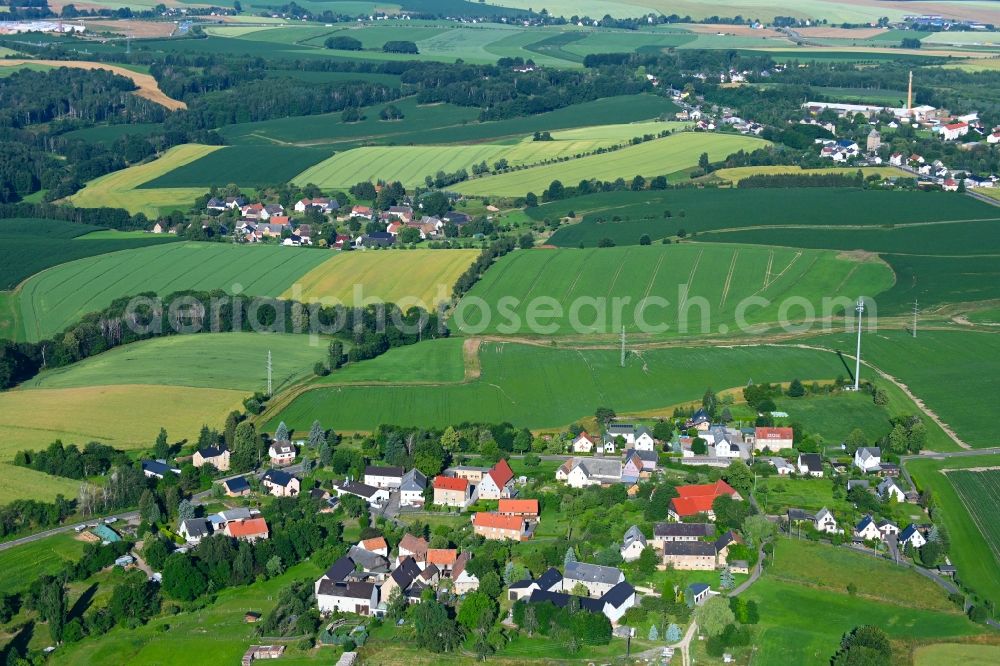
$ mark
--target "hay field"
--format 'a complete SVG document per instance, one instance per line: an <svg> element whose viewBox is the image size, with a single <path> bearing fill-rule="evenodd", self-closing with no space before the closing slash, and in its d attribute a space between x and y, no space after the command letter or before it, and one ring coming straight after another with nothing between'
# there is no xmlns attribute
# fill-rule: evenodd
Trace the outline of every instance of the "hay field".
<svg viewBox="0 0 1000 666"><path fill-rule="evenodd" d="M223 147L194 144L181 144L170 149L157 159L105 175L91 181L81 190L67 199L77 207L121 207L134 214L141 212L152 218L172 209L189 207L195 199L207 191L208 186L197 188L174 188L150 190L136 189L144 184Z"/></svg>
<svg viewBox="0 0 1000 666"><path fill-rule="evenodd" d="M647 177L670 174L697 165L700 153L707 152L711 160L722 159L740 150L750 151L769 145L765 140L738 135L685 132L607 153L589 156L560 163L540 166L494 176L489 176L460 183L450 188L467 195L522 196L532 190L538 195L554 180L559 180L565 185L574 185L584 179L614 180L618 178L629 180L638 174Z"/></svg>
<svg viewBox="0 0 1000 666"><path fill-rule="evenodd" d="M246 391L151 385L120 385L80 388L17 390L0 393L0 460L10 461L19 449L44 447L59 437L65 443L85 444L96 440L123 449L149 448L161 427L165 427L173 440L197 438L201 425L206 424L218 427L228 412L241 407L241 402L247 395Z"/></svg>
<svg viewBox="0 0 1000 666"><path fill-rule="evenodd" d="M345 304L357 304L357 295L361 295L362 302L372 299L400 304L405 307L415 305L431 310L437 303L450 300L454 285L460 275L465 272L479 254L478 250L398 250L380 251L368 250L338 254L306 273L284 292L283 297L305 300L324 299Z"/></svg>
<svg viewBox="0 0 1000 666"><path fill-rule="evenodd" d="M186 103L169 97L159 89L157 82L152 75L137 72L120 66L103 63L83 61L41 60L13 59L0 59L0 66L41 65L52 67L65 67L89 70L96 69L104 69L132 80L138 89L134 94L147 99L171 110L187 109Z"/></svg>
<svg viewBox="0 0 1000 666"><path fill-rule="evenodd" d="M251 296L277 296L307 272L329 258L329 252L269 245L252 247L213 243L177 242L102 255L65 263L35 275L24 282L18 294L25 338L30 341L36 341L61 331L87 313L103 309L116 298L152 291L162 296L185 289L211 290L220 288L231 294L238 284L241 293Z"/></svg>

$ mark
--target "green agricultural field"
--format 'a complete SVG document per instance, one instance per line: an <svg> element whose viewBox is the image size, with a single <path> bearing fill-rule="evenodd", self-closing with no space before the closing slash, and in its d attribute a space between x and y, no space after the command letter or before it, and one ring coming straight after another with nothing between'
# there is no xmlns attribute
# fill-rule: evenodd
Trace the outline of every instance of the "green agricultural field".
<svg viewBox="0 0 1000 666"><path fill-rule="evenodd" d="M0 487L0 505L5 505L15 500L22 499L28 499L51 502L60 494L67 498L75 498L79 492L80 482L75 480L56 476L6 463L0 463L0 478L4 479Z"/></svg>
<svg viewBox="0 0 1000 666"><path fill-rule="evenodd" d="M744 385L749 381L787 381L791 378L832 379L843 372L843 365L836 355L796 348L774 347L669 348L630 353L621 369L617 349L574 350L510 343L484 342L478 355L482 371L465 382L441 383L431 391L412 382L442 382L439 370L420 370L423 343L403 348L364 363L364 375L360 379L345 372L346 382L387 377L386 383L357 386L341 385L308 390L271 418L264 429L272 429L282 420L295 429L307 429L316 417L337 430L368 431L380 424L443 426L464 422L504 422L534 429L557 428L591 415L598 406L607 405L622 414L658 410L668 415L673 406L698 398L709 385L717 390ZM340 373L334 371L326 381L337 382Z"/></svg>
<svg viewBox="0 0 1000 666"><path fill-rule="evenodd" d="M1000 580L997 576L1000 559L987 539L985 529L995 534L995 523L979 524L984 520L995 521L992 512L997 507L985 507L990 513L973 516L969 507L956 487L967 474L982 474L963 470L995 467L1000 461L1000 455L984 455L980 456L942 459L921 459L909 460L905 464L919 490L932 492L935 503L935 520L942 522L948 533L951 544L949 557L958 570L958 579L982 596L994 600L1000 599ZM958 482L951 476L959 472ZM997 472L990 472L989 476L994 477Z"/></svg>
<svg viewBox="0 0 1000 666"><path fill-rule="evenodd" d="M234 183L244 188L255 188L286 183L302 171L330 156L329 149L313 149L294 146L260 146L228 146L213 152L142 184L140 190L167 188L205 188L212 185L221 186Z"/></svg>
<svg viewBox="0 0 1000 666"><path fill-rule="evenodd" d="M990 405L995 392L996 367L1000 360L1000 333L963 330L920 330L916 338L911 337L908 331L883 330L862 336L862 356L864 361L900 380L967 443L974 447L989 447L997 445ZM808 342L854 355L854 335L821 336ZM863 378L870 378L872 373L863 371Z"/></svg>
<svg viewBox="0 0 1000 666"><path fill-rule="evenodd" d="M554 180L559 180L568 185L573 185L584 179L614 180L618 178L630 179L636 175L651 176L670 174L696 165L700 154L706 151L711 159L718 160L740 150L750 151L769 145L764 140L738 135L691 133L683 133L677 135L644 143L608 153L590 156L557 164L540 166L495 176L483 177L456 185L453 189L467 195L521 196L530 191L541 192Z"/></svg>
<svg viewBox="0 0 1000 666"><path fill-rule="evenodd" d="M940 643L916 648L913 657L915 666L992 666L1000 662L1000 646L996 645L963 644L955 643Z"/></svg>
<svg viewBox="0 0 1000 666"><path fill-rule="evenodd" d="M276 393L286 386L312 374L313 366L317 361L326 360L328 342L323 339L312 340L307 334L205 333L196 335L178 335L147 340L119 347L68 366L46 371L22 385L22 389L78 388L126 384L184 386L238 390L248 393L266 389L266 362L268 351L272 356L272 381Z"/></svg>
<svg viewBox="0 0 1000 666"><path fill-rule="evenodd" d="M61 571L66 564L76 562L82 556L85 544L69 534L59 534L0 552L0 566L4 572L0 579L0 594L9 594L26 590L30 583L43 575L51 575Z"/></svg>
<svg viewBox="0 0 1000 666"><path fill-rule="evenodd" d="M330 253L316 250L304 250L271 245L252 247L223 244L184 242L143 248L72 261L34 276L23 284L17 296L26 339L36 341L61 331L85 314L106 307L116 298L154 290L161 296L187 289L211 290L222 289L230 292L239 284L242 293L251 296L278 296L308 271L330 258Z"/></svg>
<svg viewBox="0 0 1000 666"><path fill-rule="evenodd" d="M880 300L880 305L886 310L901 312L911 311L914 300L925 310L957 303L970 303L1000 299L1000 281L996 280L998 258L994 255L955 257L886 254L884 258L889 263L897 277L895 285Z"/></svg>
<svg viewBox="0 0 1000 666"><path fill-rule="evenodd" d="M103 232L99 239L87 238L89 234L100 231L100 227L58 220L11 218L0 220L0 289L12 289L23 280L49 267L77 259L115 251L159 244L176 239L146 234L139 236L121 232Z"/></svg>
<svg viewBox="0 0 1000 666"><path fill-rule="evenodd" d="M843 309L830 303L824 308L822 298L841 299L848 305L860 295L876 295L891 287L893 276L885 265L876 261L856 261L838 256L835 252L689 244L576 250L535 250L516 252L501 259L474 287L457 307L452 326L460 331L539 336L563 335L616 337L622 327L644 339L668 336L709 335L742 332L757 334L778 329L781 319L798 322L816 317L833 317ZM622 299L620 323L612 321L614 299ZM789 305L791 297L811 303L811 316L802 307ZM489 320L483 313L482 302L489 305Z"/></svg>
<svg viewBox="0 0 1000 666"><path fill-rule="evenodd" d="M193 201L208 190L208 185L191 188L166 188L153 191L137 189L143 184L207 155L222 147L194 144L183 144L170 149L157 159L105 175L91 181L80 191L67 199L77 207L115 207L124 208L134 214L140 212L155 218L163 212L190 207Z"/></svg>
<svg viewBox="0 0 1000 666"><path fill-rule="evenodd" d="M411 347L399 347L391 349L378 359L378 363L364 362L350 364L325 377L316 378L314 383L343 385L352 384L433 384L462 382L467 372L462 350L468 339L461 338L444 338L420 342L418 350Z"/></svg>
<svg viewBox="0 0 1000 666"><path fill-rule="evenodd" d="M821 169L807 169L794 165L773 165L769 166L756 166L725 168L713 172L709 178L713 177L723 181L738 183L746 177L754 175L794 174L839 174L854 175L860 170L866 178L871 175L878 175L884 178L890 178L909 177L909 174L896 167L829 167Z"/></svg>
<svg viewBox="0 0 1000 666"><path fill-rule="evenodd" d="M1000 526L997 522L997 512L1000 507L1000 466L987 470L952 470L947 475L949 480L956 490L964 505L986 540L995 558L1000 562Z"/></svg>
<svg viewBox="0 0 1000 666"><path fill-rule="evenodd" d="M220 426L230 410L242 409L242 400L248 396L248 391L171 386L130 384L75 388L16 390L0 393L0 461L11 461L18 450L43 448L56 439L82 446L91 441L98 441L122 449L148 449L163 426L174 440L196 440L202 425Z"/></svg>
<svg viewBox="0 0 1000 666"><path fill-rule="evenodd" d="M384 302L396 303L407 309L415 305L432 312L438 303L450 301L455 282L468 268L480 253L474 250L393 250L389 251L358 251L336 254L304 275L284 292L283 297L309 302L314 299L351 305L369 302L373 299Z"/></svg>
<svg viewBox="0 0 1000 666"><path fill-rule="evenodd" d="M854 249L865 246L844 241L830 244L841 227L845 232L844 239L867 233L877 239L897 231L908 237L924 233L936 247L949 242L941 231L952 227L933 227L904 230L902 226L908 224L985 220L1000 221L996 207L968 197L957 197L948 193L906 192L844 188L738 188L732 189L680 190L600 193L551 202L525 210L536 221L565 217L572 210L582 221L559 229L547 242L562 247L595 246L601 238L610 237L619 245L635 245L643 233L655 240L674 235L683 228L688 236L698 234L701 240L743 241L772 245L794 246L789 237L807 239L816 234L825 234L823 242L802 241L805 247L828 249ZM747 174L736 169L719 171L729 173L728 178L737 179ZM850 216L841 214L840 205L850 206ZM715 235L703 235L712 231L726 231ZM981 232L990 227L975 227Z"/></svg>

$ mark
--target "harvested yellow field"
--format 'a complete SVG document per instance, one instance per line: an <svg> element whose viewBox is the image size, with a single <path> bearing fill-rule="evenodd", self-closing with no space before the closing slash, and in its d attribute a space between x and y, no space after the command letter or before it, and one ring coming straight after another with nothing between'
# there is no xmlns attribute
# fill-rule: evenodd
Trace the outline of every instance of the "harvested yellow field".
<svg viewBox="0 0 1000 666"><path fill-rule="evenodd" d="M0 393L0 461L11 461L18 450L43 448L56 439L82 445L92 441L99 441L121 449L147 448L154 441L161 427L166 428L172 440L196 439L203 423L219 428L229 411L239 408L243 399L248 395L246 391L151 385L114 385L79 388L17 390Z"/></svg>
<svg viewBox="0 0 1000 666"><path fill-rule="evenodd" d="M161 209L190 205L198 197L205 193L208 188L180 188L136 189L141 185L217 150L222 147L196 144L183 144L170 149L157 159L102 176L90 182L81 190L68 199L77 207L121 207L134 214L140 211L150 217L158 216Z"/></svg>
<svg viewBox="0 0 1000 666"><path fill-rule="evenodd" d="M800 174L827 174L836 173L854 175L860 168L855 167L841 167L822 169L811 169L805 170L798 166L789 165L787 166L778 165L774 166L757 166L719 169L712 174L718 178L736 183L745 178L755 175ZM862 167L861 170L865 177L875 174L884 177L906 177L911 175L895 167Z"/></svg>
<svg viewBox="0 0 1000 666"><path fill-rule="evenodd" d="M157 82L152 75L136 72L119 66L103 63L84 61L39 60L17 59L4 59L0 61L0 66L15 66L27 64L38 64L59 67L77 68L89 70L96 69L104 69L132 80L138 88L134 94L159 104L171 110L186 109L186 103L169 97L159 89Z"/></svg>
<svg viewBox="0 0 1000 666"><path fill-rule="evenodd" d="M283 297L304 300L322 299L326 302L353 305L372 299L399 304L404 310L416 305L430 310L438 303L450 300L455 283L480 253L476 250L366 250L343 253L333 257L304 275L301 279L284 293Z"/></svg>

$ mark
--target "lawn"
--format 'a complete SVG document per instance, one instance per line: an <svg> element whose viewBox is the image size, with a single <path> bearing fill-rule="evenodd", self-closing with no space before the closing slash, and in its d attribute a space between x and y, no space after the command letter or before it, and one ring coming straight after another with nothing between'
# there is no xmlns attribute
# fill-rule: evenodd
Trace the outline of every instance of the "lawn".
<svg viewBox="0 0 1000 666"><path fill-rule="evenodd" d="M250 247L218 243L184 242L142 248L71 261L32 277L21 286L18 296L25 338L34 341L53 335L79 320L82 315L104 308L117 298L152 291L162 296L186 289L212 290L219 289L232 293L239 286L240 293L252 296L278 296L303 275L331 257L329 252L269 245Z"/></svg>
<svg viewBox="0 0 1000 666"><path fill-rule="evenodd" d="M737 135L692 133L682 133L676 135L647 142L612 152L589 156L557 164L545 165L499 175L480 178L456 185L453 189L467 195L522 196L532 190L538 195L554 180L559 180L568 185L574 185L585 178L612 181L620 177L630 180L636 175L650 177L669 174L696 165L700 154L706 151L713 160L722 159L740 150L751 151L769 144L759 139Z"/></svg>
<svg viewBox="0 0 1000 666"><path fill-rule="evenodd" d="M374 300L398 304L405 309L416 305L433 312L438 303L450 301L455 282L468 268L480 253L475 250L392 250L388 251L358 251L336 254L304 275L285 291L282 296L308 302L314 299L327 303L357 305Z"/></svg>
<svg viewBox="0 0 1000 666"><path fill-rule="evenodd" d="M174 209L185 209L191 206L196 199L208 190L208 184L197 187L160 189L152 191L138 189L141 185L197 160L223 147L194 144L183 144L170 149L157 159L102 176L88 183L84 188L67 199L77 207L115 207L124 208L133 214L141 212L152 218Z"/></svg>
<svg viewBox="0 0 1000 666"><path fill-rule="evenodd" d="M79 492L80 482L75 480L51 475L23 467L18 467L5 463L0 463L0 478L4 479L0 487L0 505L4 505L16 499L30 499L40 501L53 501L58 493L67 498L75 498Z"/></svg>
<svg viewBox="0 0 1000 666"><path fill-rule="evenodd" d="M241 401L248 395L248 391L132 384L79 388L17 390L0 393L0 461L11 461L18 450L43 448L56 439L82 446L91 441L98 441L122 449L141 449L150 447L161 427L165 427L173 440L196 439L202 425L220 428L227 412L241 408Z"/></svg>
<svg viewBox="0 0 1000 666"><path fill-rule="evenodd" d="M34 580L43 575L57 573L66 563L77 561L83 553L84 542L75 539L73 535L64 533L38 540L11 549L0 551L0 570L4 571L0 579L0 594L8 594L25 590Z"/></svg>
<svg viewBox="0 0 1000 666"><path fill-rule="evenodd" d="M715 245L675 244L626 247L519 251L502 258L471 290L456 309L452 329L470 333L488 332L509 335L551 336L556 335L618 336L622 328L643 338L740 333L758 334L768 330L781 330L782 319L796 322L835 315L839 307L822 304L823 299L841 299L847 307L860 295L876 295L892 286L892 273L879 261L855 261L832 252L743 246L719 247ZM616 321L612 321L615 308L621 309ZM812 305L791 308L793 302Z"/></svg>
<svg viewBox="0 0 1000 666"><path fill-rule="evenodd" d="M440 379L439 374L401 373L403 381L392 380L399 367L412 368L421 361L403 362L402 356L424 359L423 343L402 348L365 363L363 380L381 377L390 378L385 384L358 386L339 385L308 390L275 415L269 415L268 430L282 420L295 429L307 429L315 418L341 431L367 431L381 424L440 426L468 422L504 422L535 429L557 428L591 415L598 406L608 406L623 414L660 409L669 415L672 406L698 398L710 386L717 390L746 385L747 381L788 381L791 377L833 379L844 370L836 356L804 349L776 347L675 348L657 349L629 355L624 368L620 368L617 349L572 350L521 344L488 342L480 349L481 377L465 383L442 383L431 390L405 382ZM340 375L334 371L328 381L336 382ZM357 376L344 375L347 381L358 381Z"/></svg>
<svg viewBox="0 0 1000 666"><path fill-rule="evenodd" d="M994 378L1000 369L1000 334L965 330L923 330L914 338L906 331L880 330L862 337L862 356L864 361L900 380L964 440L973 447L996 446L995 425L992 416L992 407L996 395ZM810 342L854 355L854 335L823 336Z"/></svg>
<svg viewBox="0 0 1000 666"><path fill-rule="evenodd" d="M303 377L311 375L314 363L327 358L327 341L303 334L221 333L205 333L194 335L178 335L147 340L119 347L68 366L44 372L22 385L23 389L57 389L136 384L235 390L249 393L266 389L266 359L269 351L272 359L272 379L275 392Z"/></svg>
<svg viewBox="0 0 1000 666"><path fill-rule="evenodd" d="M290 146L259 145L255 146L227 146L207 154L194 161L180 166L141 185L140 190L179 188L205 188L212 185L223 187L232 183L244 188L258 188L271 185L279 185L290 181L299 173L330 156L330 150Z"/></svg>
<svg viewBox="0 0 1000 666"><path fill-rule="evenodd" d="M322 569L315 562L305 562L291 568L279 577L249 586L229 588L218 593L216 601L199 610L158 618L137 629L118 627L97 638L88 638L76 644L59 648L58 663L69 666L102 663L166 664L181 661L192 666L203 664L207 666L225 663L237 663L249 645L257 641L255 626L244 622L244 614L249 610L267 613L276 605L278 593L292 582L298 580L313 580ZM314 655L328 661L339 653L332 648ZM287 661L305 656L302 652L289 647Z"/></svg>
<svg viewBox="0 0 1000 666"><path fill-rule="evenodd" d="M989 523L981 529L977 522L984 519L983 514L974 518L955 486L956 481L950 477L953 472L943 473L943 471L996 466L1000 458L994 454L973 457L953 458L944 460L924 459L907 461L906 466L919 490L933 492L935 504L934 518L946 527L951 541L950 559L957 566L959 579L978 593L995 601L1000 599L1000 580L997 576L1000 560L986 540L985 528L995 534L995 526ZM995 505L987 509L995 510Z"/></svg>

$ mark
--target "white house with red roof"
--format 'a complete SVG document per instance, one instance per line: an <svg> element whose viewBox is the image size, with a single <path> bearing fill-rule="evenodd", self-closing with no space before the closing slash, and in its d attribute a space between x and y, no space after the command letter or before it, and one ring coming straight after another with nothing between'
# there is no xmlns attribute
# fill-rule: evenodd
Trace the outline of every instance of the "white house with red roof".
<svg viewBox="0 0 1000 666"><path fill-rule="evenodd" d="M940 132L942 139L948 141L957 139L968 134L969 130L969 124L966 122L957 122L949 124L940 127Z"/></svg>
<svg viewBox="0 0 1000 666"><path fill-rule="evenodd" d="M483 477L478 488L478 495L480 499L497 500L503 498L510 498L512 493L514 474L506 460L499 460Z"/></svg>
<svg viewBox="0 0 1000 666"><path fill-rule="evenodd" d="M583 431L572 441L572 450L576 453L592 453L596 443L595 439L585 431Z"/></svg>
<svg viewBox="0 0 1000 666"><path fill-rule="evenodd" d="M371 220L373 215L372 209L366 206L354 205L351 210L351 217L363 218L366 219Z"/></svg>

